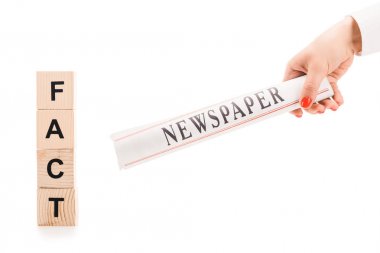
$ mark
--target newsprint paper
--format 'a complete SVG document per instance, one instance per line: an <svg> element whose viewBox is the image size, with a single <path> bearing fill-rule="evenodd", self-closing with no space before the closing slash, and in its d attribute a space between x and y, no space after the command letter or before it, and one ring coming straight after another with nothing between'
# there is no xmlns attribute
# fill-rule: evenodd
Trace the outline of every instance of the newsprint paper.
<svg viewBox="0 0 380 253"><path fill-rule="evenodd" d="M198 142L227 132L231 130L275 116L279 114L291 111L300 107L299 100L301 89L305 80L305 75L279 84L250 93L198 110L168 120L142 127L113 134L112 137L115 146L120 168L127 168L171 152ZM327 79L324 79L320 86L316 102L333 96L333 91Z"/></svg>

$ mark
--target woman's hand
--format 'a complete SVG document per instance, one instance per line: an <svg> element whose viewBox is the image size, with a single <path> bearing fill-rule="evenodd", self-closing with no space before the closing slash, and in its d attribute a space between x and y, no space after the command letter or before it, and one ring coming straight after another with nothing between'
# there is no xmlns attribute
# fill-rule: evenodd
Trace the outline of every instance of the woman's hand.
<svg viewBox="0 0 380 253"><path fill-rule="evenodd" d="M303 109L312 114L320 113L324 113L326 109L337 110L343 103L343 98L338 88L337 83L340 78L344 75L353 62L354 55L361 51L361 38L360 31L355 21L352 17L347 17L322 34L309 45L289 61L285 73L284 80L292 79L302 75L307 75L300 97L300 104ZM316 104L315 101L320 84L325 76L327 77L334 91L334 96L330 99L325 99ZM290 112L298 117L302 117L303 112L301 108Z"/></svg>

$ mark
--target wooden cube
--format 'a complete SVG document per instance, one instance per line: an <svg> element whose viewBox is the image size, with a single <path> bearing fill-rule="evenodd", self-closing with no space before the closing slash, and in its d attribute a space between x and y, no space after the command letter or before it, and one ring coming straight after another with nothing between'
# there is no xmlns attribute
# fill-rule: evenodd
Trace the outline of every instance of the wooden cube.
<svg viewBox="0 0 380 253"><path fill-rule="evenodd" d="M74 72L62 71L45 71L43 72L37 72L37 109L74 109Z"/></svg>
<svg viewBox="0 0 380 253"><path fill-rule="evenodd" d="M39 188L38 191L38 199L37 197L38 208L37 212L38 216L38 226L75 226L76 220L75 195L75 191L73 188L59 189L53 189Z"/></svg>
<svg viewBox="0 0 380 253"><path fill-rule="evenodd" d="M38 183L38 187L45 188L74 188L74 164L73 149L58 149L56 150L37 150L37 165L38 175L37 179Z"/></svg>
<svg viewBox="0 0 380 253"><path fill-rule="evenodd" d="M37 110L37 150L46 149L73 149L74 145L74 114L72 110Z"/></svg>

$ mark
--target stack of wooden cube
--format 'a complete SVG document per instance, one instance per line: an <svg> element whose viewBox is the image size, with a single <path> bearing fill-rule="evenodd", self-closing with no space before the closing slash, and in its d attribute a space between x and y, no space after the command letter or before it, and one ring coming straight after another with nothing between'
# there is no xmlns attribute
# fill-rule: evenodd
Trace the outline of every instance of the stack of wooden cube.
<svg viewBox="0 0 380 253"><path fill-rule="evenodd" d="M38 226L75 226L76 221L75 200L76 199L74 181L74 72L37 72L37 145L38 195L37 200Z"/></svg>

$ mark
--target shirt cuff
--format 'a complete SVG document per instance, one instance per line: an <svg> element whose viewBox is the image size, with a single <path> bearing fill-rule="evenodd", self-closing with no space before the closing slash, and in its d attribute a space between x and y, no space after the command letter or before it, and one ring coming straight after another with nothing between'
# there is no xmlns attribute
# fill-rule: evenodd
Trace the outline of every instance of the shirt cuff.
<svg viewBox="0 0 380 253"><path fill-rule="evenodd" d="M362 43L362 50L358 55L368 55L368 54L380 51L380 3L367 8L353 13L350 15L354 18L358 25L361 33Z"/></svg>

